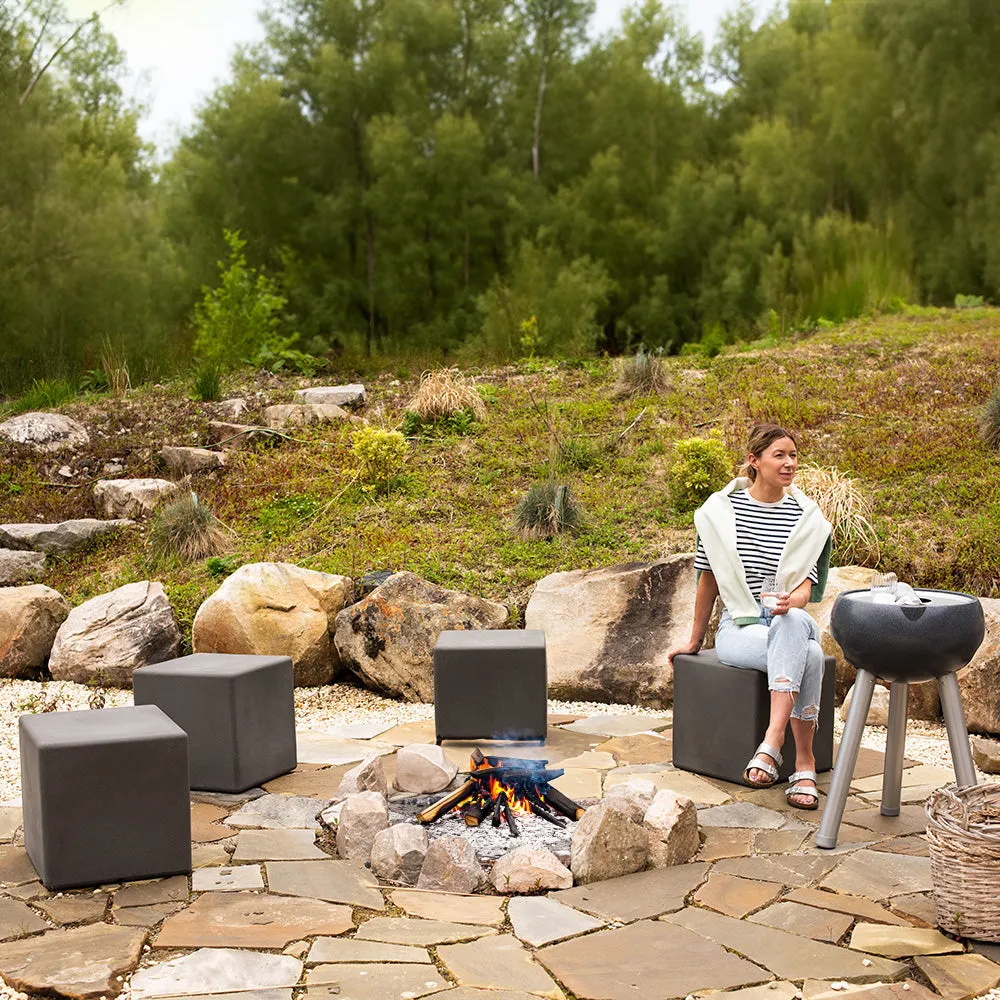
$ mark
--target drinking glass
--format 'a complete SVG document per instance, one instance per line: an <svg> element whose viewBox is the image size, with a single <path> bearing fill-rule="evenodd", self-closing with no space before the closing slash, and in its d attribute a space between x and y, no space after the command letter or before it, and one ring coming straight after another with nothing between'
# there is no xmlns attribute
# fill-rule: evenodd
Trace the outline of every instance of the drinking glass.
<svg viewBox="0 0 1000 1000"><path fill-rule="evenodd" d="M871 588L871 597L872 603L886 604L895 602L897 594L898 580L896 574L892 572L877 572L873 573Z"/></svg>
<svg viewBox="0 0 1000 1000"><path fill-rule="evenodd" d="M772 610L776 608L778 601L778 591L776 579L773 575L768 575L763 579L760 595L761 605L768 610Z"/></svg>

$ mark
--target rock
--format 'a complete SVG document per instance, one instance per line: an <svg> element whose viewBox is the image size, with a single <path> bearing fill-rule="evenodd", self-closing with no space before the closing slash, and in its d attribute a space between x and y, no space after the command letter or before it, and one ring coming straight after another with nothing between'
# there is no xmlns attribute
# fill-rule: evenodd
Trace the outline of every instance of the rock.
<svg viewBox="0 0 1000 1000"><path fill-rule="evenodd" d="M264 422L267 427L274 429L284 429L352 419L346 411L337 405L321 403L298 403L296 404L280 404L267 407L264 411Z"/></svg>
<svg viewBox="0 0 1000 1000"><path fill-rule="evenodd" d="M908 718L934 721L940 718L940 701L936 682L910 684L908 694ZM865 725L887 727L888 723L889 700L890 690L878 682L874 689L871 703ZM852 683L838 711L841 719L845 721L853 698L855 688Z"/></svg>
<svg viewBox="0 0 1000 1000"><path fill-rule="evenodd" d="M121 988L119 980L137 966L147 934L146 930L112 926L103 922L86 926L52 931L40 937L0 944L0 973L11 988L31 993L53 993L75 1000L88 1000L116 994Z"/></svg>
<svg viewBox="0 0 1000 1000"><path fill-rule="evenodd" d="M337 674L340 662L332 637L335 619L352 593L353 585L350 578L303 569L288 563L256 563L242 566L227 578L216 592L201 605L195 618L192 636L194 651L241 654L286 655L292 657L296 686L325 685Z"/></svg>
<svg viewBox="0 0 1000 1000"><path fill-rule="evenodd" d="M832 567L829 572L823 600L816 604L809 604L806 609L818 624L821 635L821 645L825 655L835 657L836 663L835 701L839 705L854 682L855 668L847 662L840 647L833 638L830 632L830 618L833 606L838 595L846 590L870 588L873 571L864 566Z"/></svg>
<svg viewBox="0 0 1000 1000"><path fill-rule="evenodd" d="M238 397L234 397L219 402L216 406L216 411L223 420L233 422L241 420L249 411L249 407L247 402L244 398Z"/></svg>
<svg viewBox="0 0 1000 1000"><path fill-rule="evenodd" d="M0 545L15 550L33 550L53 554L67 553L86 546L102 534L136 526L134 521L126 519L102 520L87 518L49 524L33 523L0 525Z"/></svg>
<svg viewBox="0 0 1000 1000"><path fill-rule="evenodd" d="M374 570L365 572L356 582L356 590L359 599L366 596L376 589L381 586L396 572L392 570Z"/></svg>
<svg viewBox="0 0 1000 1000"><path fill-rule="evenodd" d="M57 632L49 661L49 669L54 679L84 683L91 679L104 684L130 688L134 670L147 664L162 662L176 657L180 649L181 635L162 585L157 582L143 581L124 586L90 600L72 610Z"/></svg>
<svg viewBox="0 0 1000 1000"><path fill-rule="evenodd" d="M402 748L397 752L394 786L401 791L417 794L428 794L437 792L446 788L456 776L458 768L446 755L441 747L433 744L411 744Z"/></svg>
<svg viewBox="0 0 1000 1000"><path fill-rule="evenodd" d="M88 432L79 422L61 414L37 412L29 412L12 417L0 424L0 440L15 444L25 445L40 453L52 453L67 449L87 447L90 443Z"/></svg>
<svg viewBox="0 0 1000 1000"><path fill-rule="evenodd" d="M642 824L644 816L652 804L657 793L657 788L653 781L637 777L612 786L607 790L605 800L614 802L619 809L626 813L631 821L638 824Z"/></svg>
<svg viewBox="0 0 1000 1000"><path fill-rule="evenodd" d="M167 480L152 478L126 479L100 480L94 485L94 498L96 504L104 516L111 518L139 518L151 514L161 501L177 492L177 485Z"/></svg>
<svg viewBox="0 0 1000 1000"><path fill-rule="evenodd" d="M388 798L388 785L381 756L371 756L346 772L343 776L334 796L335 801L343 800L350 795L365 791L371 791L376 792L385 798Z"/></svg>
<svg viewBox="0 0 1000 1000"><path fill-rule="evenodd" d="M1000 599L981 598L980 602L984 610L986 629L984 640L969 666L958 673L959 686L962 694L968 728L974 732L990 735L1000 735Z"/></svg>
<svg viewBox="0 0 1000 1000"><path fill-rule="evenodd" d="M204 948L189 954L141 969L134 974L130 982L131 1000L144 1000L156 997L178 997L260 991L294 986L301 975L303 963L294 956L259 953L243 950Z"/></svg>
<svg viewBox="0 0 1000 1000"><path fill-rule="evenodd" d="M340 386L321 386L296 390L294 395L296 403L315 404L330 404L340 407L358 405L364 405L366 398L365 387L359 383Z"/></svg>
<svg viewBox="0 0 1000 1000"><path fill-rule="evenodd" d="M416 888L446 892L472 893L487 879L470 843L462 837L447 836L435 840L429 844Z"/></svg>
<svg viewBox="0 0 1000 1000"><path fill-rule="evenodd" d="M223 453L201 448L177 446L166 446L161 450L160 455L168 469L180 475L185 475L211 471L225 466L226 458Z"/></svg>
<svg viewBox="0 0 1000 1000"><path fill-rule="evenodd" d="M341 858L358 860L365 862L370 859L375 838L378 832L388 827L388 811L386 799L380 794L371 790L350 795L340 809L336 838L337 849Z"/></svg>
<svg viewBox="0 0 1000 1000"><path fill-rule="evenodd" d="M23 550L17 550L0 548L0 587L17 584L36 579L43 574L47 561L45 553Z"/></svg>
<svg viewBox="0 0 1000 1000"><path fill-rule="evenodd" d="M366 685L379 692L409 701L433 701L433 649L440 631L454 629L498 629L507 623L507 610L503 605L439 587L410 572L396 574L358 603L337 615L335 641L341 659Z"/></svg>
<svg viewBox="0 0 1000 1000"><path fill-rule="evenodd" d="M70 605L60 593L44 585L0 588L0 677L27 678L41 670L49 657L56 634L70 612Z"/></svg>
<svg viewBox="0 0 1000 1000"><path fill-rule="evenodd" d="M209 436L212 443L218 445L227 450L239 450L261 436L272 437L271 435L263 435L261 431L252 425L248 425L219 421L209 421Z"/></svg>
<svg viewBox="0 0 1000 1000"><path fill-rule="evenodd" d="M933 955L965 951L962 944L946 936L935 928L904 927L860 922L855 926L850 939L850 948L868 953L896 959L922 955Z"/></svg>
<svg viewBox="0 0 1000 1000"><path fill-rule="evenodd" d="M672 702L673 672L666 655L670 649L689 638L696 583L692 555L675 555L654 563L631 563L595 569L556 573L543 578L534 589L525 612L527 629L544 629L546 637L549 697L570 700L587 700L662 707ZM706 643L711 645L712 627Z"/></svg>
<svg viewBox="0 0 1000 1000"><path fill-rule="evenodd" d="M302 796L292 796L265 794L246 803L224 820L225 825L239 829L257 828L274 830L305 829L319 832L321 826L315 817L329 804L323 800Z"/></svg>
<svg viewBox="0 0 1000 1000"><path fill-rule="evenodd" d="M1000 742L979 737L972 737L971 742L974 761L979 770L987 774L1000 774Z"/></svg>
<svg viewBox="0 0 1000 1000"><path fill-rule="evenodd" d="M649 854L650 867L658 868L687 863L697 854L700 848L698 820L695 804L690 798L665 789L657 792L643 819L643 825L648 834Z"/></svg>
<svg viewBox="0 0 1000 1000"><path fill-rule="evenodd" d="M376 833L372 846L371 855L371 869L377 876L392 881L415 885L419 877L428 848L428 838L423 826L411 823L397 823Z"/></svg>
<svg viewBox="0 0 1000 1000"><path fill-rule="evenodd" d="M497 891L506 894L534 893L543 890L567 889L573 887L573 875L550 850L536 849L525 846L510 851L496 862L491 873L491 880Z"/></svg>
<svg viewBox="0 0 1000 1000"><path fill-rule="evenodd" d="M571 870L578 885L617 877L637 872L646 867L649 853L649 839L646 829L630 820L627 814L617 807L614 801L604 801L586 810L573 832L571 846Z"/></svg>

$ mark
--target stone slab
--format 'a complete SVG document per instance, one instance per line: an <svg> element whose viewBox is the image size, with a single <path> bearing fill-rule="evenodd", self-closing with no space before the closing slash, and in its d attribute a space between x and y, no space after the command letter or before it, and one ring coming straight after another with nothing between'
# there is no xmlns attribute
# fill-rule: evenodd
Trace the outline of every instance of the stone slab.
<svg viewBox="0 0 1000 1000"><path fill-rule="evenodd" d="M15 835L22 825L23 821L21 808L12 806L2 806L0 809L0 843L9 843L13 841Z"/></svg>
<svg viewBox="0 0 1000 1000"><path fill-rule="evenodd" d="M313 943L306 960L308 964L333 963L392 963L433 964L428 952L420 947L354 939L336 938L319 938Z"/></svg>
<svg viewBox="0 0 1000 1000"><path fill-rule="evenodd" d="M835 944L839 942L854 921L851 915L817 908L790 901L783 901L767 907L749 917L751 921L819 941Z"/></svg>
<svg viewBox="0 0 1000 1000"><path fill-rule="evenodd" d="M865 959L858 953L744 920L740 920L692 907L680 911L663 916L661 920L682 926L744 956L782 979L802 980L810 976L859 982L870 982L882 979L896 979L906 974L906 965L883 958Z"/></svg>
<svg viewBox="0 0 1000 1000"><path fill-rule="evenodd" d="M308 972L306 980L308 988L304 996L310 1000L333 998L337 1000L398 1000L402 997L410 1000L446 990L449 984L435 968L420 964L387 964L383 966L360 964L318 965Z"/></svg>
<svg viewBox="0 0 1000 1000"><path fill-rule="evenodd" d="M400 724L385 731L381 734L379 742L397 747L401 747L413 743L434 743L436 739L435 724L433 718ZM468 760L468 753L465 759Z"/></svg>
<svg viewBox="0 0 1000 1000"><path fill-rule="evenodd" d="M477 747L487 756L507 756L531 759L544 759L559 767L562 760L593 749L602 741L600 737L572 731L559 727L548 727L543 745L536 742L476 740L472 741L444 741L445 752L463 769L467 768L470 754ZM426 742L434 742L433 727L432 723L432 734Z"/></svg>
<svg viewBox="0 0 1000 1000"><path fill-rule="evenodd" d="M169 916L184 908L186 904L182 902L174 902L132 907L116 908L112 910L112 916L116 924L124 926L151 928L160 923Z"/></svg>
<svg viewBox="0 0 1000 1000"><path fill-rule="evenodd" d="M346 763L341 765L333 766L310 764L299 764L295 771L285 774L265 783L263 787L268 794L286 795L320 799L328 801L333 799L344 775L354 764Z"/></svg>
<svg viewBox="0 0 1000 1000"><path fill-rule="evenodd" d="M199 868L192 873L192 890L196 892L219 891L264 890L264 883L260 866L255 864L247 864L213 868Z"/></svg>
<svg viewBox="0 0 1000 1000"><path fill-rule="evenodd" d="M837 865L838 859L823 855L789 855L779 856L756 857L749 859L723 859L716 863L714 871L730 874L762 881L773 882L792 887L804 887L812 884L829 872Z"/></svg>
<svg viewBox="0 0 1000 1000"><path fill-rule="evenodd" d="M0 885L17 885L37 881L39 877L26 852L22 846L6 846L0 846Z"/></svg>
<svg viewBox="0 0 1000 1000"><path fill-rule="evenodd" d="M606 774L604 781L605 792L614 785L625 782L635 777L642 777L652 781L658 790L667 789L690 798L698 805L721 805L731 801L731 796L704 778L685 771L665 770L637 770L647 765L631 765L626 768L619 768Z"/></svg>
<svg viewBox="0 0 1000 1000"><path fill-rule="evenodd" d="M50 930L49 925L30 907L22 901L5 897L0 897L0 941L22 938L34 934Z"/></svg>
<svg viewBox="0 0 1000 1000"><path fill-rule="evenodd" d="M114 907L127 907L142 906L174 902L188 902L188 876L180 875L164 879L143 882L127 883L115 891L112 902Z"/></svg>
<svg viewBox="0 0 1000 1000"><path fill-rule="evenodd" d="M559 762L559 767L566 770L578 768L602 770L601 771L614 769L619 765L614 756L609 753L589 750L572 757L564 759Z"/></svg>
<svg viewBox="0 0 1000 1000"><path fill-rule="evenodd" d="M312 830L300 829L282 829L278 830L243 830L238 834L235 852L232 857L233 863L256 861L304 861L329 859L328 855L315 845L315 835Z"/></svg>
<svg viewBox="0 0 1000 1000"><path fill-rule="evenodd" d="M885 836L902 836L926 832L926 815L922 806L914 805L902 805L898 816L892 817L882 816L878 808L854 810L845 814L843 823L864 828Z"/></svg>
<svg viewBox="0 0 1000 1000"><path fill-rule="evenodd" d="M672 740L659 734L641 733L633 736L615 737L599 744L596 751L612 754L619 765L630 765L656 763L668 764L672 762Z"/></svg>
<svg viewBox="0 0 1000 1000"><path fill-rule="evenodd" d="M935 899L932 892L904 894L892 897L889 904L894 910L909 918L909 922L913 924L933 927L937 925L937 916Z"/></svg>
<svg viewBox="0 0 1000 1000"><path fill-rule="evenodd" d="M57 925L69 925L95 922L102 919L106 911L108 897L106 893L82 894L54 895L42 900L36 901L35 905L40 909Z"/></svg>
<svg viewBox="0 0 1000 1000"><path fill-rule="evenodd" d="M329 727L324 730L324 735L332 738L344 740L371 740L395 728L391 722L379 721L348 723Z"/></svg>
<svg viewBox="0 0 1000 1000"><path fill-rule="evenodd" d="M625 927L602 931L539 949L535 958L578 997L606 1000L671 1000L701 989L725 990L763 982L770 978L769 974L757 966L733 954L709 939L678 926L660 921L643 920Z"/></svg>
<svg viewBox="0 0 1000 1000"><path fill-rule="evenodd" d="M230 855L220 843L192 844L192 869L204 867L218 867L229 863Z"/></svg>
<svg viewBox="0 0 1000 1000"><path fill-rule="evenodd" d="M480 925L462 924L435 920L388 917L376 917L361 924L354 939L423 946L439 945L471 940L496 933L493 928Z"/></svg>
<svg viewBox="0 0 1000 1000"><path fill-rule="evenodd" d="M652 732L669 727L673 718L665 717L652 717L628 714L602 714L579 720L560 727L568 731L607 737L625 737Z"/></svg>
<svg viewBox="0 0 1000 1000"><path fill-rule="evenodd" d="M82 927L56 930L23 940L0 944L0 974L14 989L29 993L54 993L81 1000L116 994L120 988L117 979L131 972L137 966L146 935L144 930L97 923Z"/></svg>
<svg viewBox="0 0 1000 1000"><path fill-rule="evenodd" d="M224 824L235 829L253 828L276 829L308 829L319 832L321 827L317 817L330 802L303 796L265 795L247 803L238 810L227 817Z"/></svg>
<svg viewBox="0 0 1000 1000"><path fill-rule="evenodd" d="M939 994L946 1000L965 1000L985 994L1000 984L1000 966L981 955L972 953L959 955L925 956L915 957L915 964L928 979Z"/></svg>
<svg viewBox="0 0 1000 1000"><path fill-rule="evenodd" d="M782 891L782 887L770 882L757 881L719 872L713 872L695 894L693 898L699 904L726 915L741 918L775 900Z"/></svg>
<svg viewBox="0 0 1000 1000"><path fill-rule="evenodd" d="M296 899L266 896L254 893L205 893L187 909L167 919L156 938L154 948L190 948L213 947L281 949L292 941L315 935L338 935L354 927L351 908L312 899Z"/></svg>
<svg viewBox="0 0 1000 1000"><path fill-rule="evenodd" d="M598 798L602 797L602 771L594 769L570 768L562 775L550 783L565 795L577 802L581 800Z"/></svg>
<svg viewBox="0 0 1000 1000"><path fill-rule="evenodd" d="M752 843L753 837L753 831L746 829L737 829L718 827L703 830L704 840L696 860L709 862L725 858L748 857L753 853Z"/></svg>
<svg viewBox="0 0 1000 1000"><path fill-rule="evenodd" d="M933 887L930 871L930 861L926 858L889 854L862 849L844 859L820 882L820 887L840 892L863 896L879 901L904 893L932 891Z"/></svg>
<svg viewBox="0 0 1000 1000"><path fill-rule="evenodd" d="M953 769L925 764L919 764L913 767L905 768L902 773L902 787L926 786L939 787L955 782L955 777ZM856 775L852 778L851 787L854 791L863 792L881 791L883 779L882 774L877 774L862 778Z"/></svg>
<svg viewBox="0 0 1000 1000"><path fill-rule="evenodd" d="M788 818L783 813L744 801L702 809L698 813L699 827L724 827L746 829L765 829L778 830L786 825Z"/></svg>
<svg viewBox="0 0 1000 1000"><path fill-rule="evenodd" d="M229 812L226 808L206 803L191 803L191 840L196 843L210 843L225 839L232 836L232 830L220 824L219 821L225 819Z"/></svg>
<svg viewBox="0 0 1000 1000"><path fill-rule="evenodd" d="M546 897L513 897L508 904L508 913L516 938L536 948L604 927L605 922Z"/></svg>
<svg viewBox="0 0 1000 1000"><path fill-rule="evenodd" d="M787 981L773 980L765 984L726 992L726 996L732 1000L797 1000L801 1000L801 992L795 984ZM697 997L708 997L716 995L714 991L697 991L692 996Z"/></svg>
<svg viewBox="0 0 1000 1000"><path fill-rule="evenodd" d="M376 754L382 755L394 752L397 746L384 739L377 742L369 741L342 739L313 731L296 731L297 760L299 764L321 764L333 766L356 763ZM430 742L434 739L432 734Z"/></svg>
<svg viewBox="0 0 1000 1000"><path fill-rule="evenodd" d="M130 984L132 1000L150 1000L161 997L187 997L199 994L212 994L264 990L281 987L292 987L297 983L302 971L302 962L290 956L257 953L249 950L220 949L201 949L190 954L138 970L132 977Z"/></svg>
<svg viewBox="0 0 1000 1000"><path fill-rule="evenodd" d="M904 981L858 986L841 982L836 983L808 980L804 982L802 994L805 1000L842 1000L846 992L855 1000L939 1000L936 994L912 980L908 979Z"/></svg>
<svg viewBox="0 0 1000 1000"><path fill-rule="evenodd" d="M534 961L531 954L515 936L509 934L488 937L462 944L444 945L437 949L438 957L460 985L493 990L499 989L518 990L554 1000L563 1000L563 992L544 969Z"/></svg>
<svg viewBox="0 0 1000 1000"><path fill-rule="evenodd" d="M852 933L849 946L853 949L890 958L904 958L919 955L937 955L964 952L964 946L932 928L905 927L871 923L858 923Z"/></svg>
<svg viewBox="0 0 1000 1000"><path fill-rule="evenodd" d="M687 895L705 881L710 865L699 862L689 864L645 871L606 881L598 882L550 893L549 898L578 910L613 921L631 922L682 908Z"/></svg>
<svg viewBox="0 0 1000 1000"><path fill-rule="evenodd" d="M359 906L378 911L383 910L385 906L376 878L360 864L353 861L328 859L313 861L289 861L267 862L266 867L269 892L279 895L302 897Z"/></svg>
<svg viewBox="0 0 1000 1000"><path fill-rule="evenodd" d="M15 885L6 886L3 890L4 895L24 901L45 898L52 894L40 882L35 881Z"/></svg>
<svg viewBox="0 0 1000 1000"><path fill-rule="evenodd" d="M237 793L233 793L197 790L191 790L190 797L192 802L220 806L229 810L236 808L248 802L267 794L262 788L256 787Z"/></svg>
<svg viewBox="0 0 1000 1000"><path fill-rule="evenodd" d="M787 900L862 918L867 921L900 926L905 926L907 921L864 897L849 895L810 888L797 888L785 895Z"/></svg>
<svg viewBox="0 0 1000 1000"><path fill-rule="evenodd" d="M396 889L389 894L392 902L411 916L463 924L478 924L488 926L499 926L505 922L502 908L503 898L494 896L457 894L411 889Z"/></svg>
<svg viewBox="0 0 1000 1000"><path fill-rule="evenodd" d="M756 831L753 836L753 849L755 854L786 854L796 852L804 846L807 838L811 841L813 833L811 828L787 827L783 829Z"/></svg>

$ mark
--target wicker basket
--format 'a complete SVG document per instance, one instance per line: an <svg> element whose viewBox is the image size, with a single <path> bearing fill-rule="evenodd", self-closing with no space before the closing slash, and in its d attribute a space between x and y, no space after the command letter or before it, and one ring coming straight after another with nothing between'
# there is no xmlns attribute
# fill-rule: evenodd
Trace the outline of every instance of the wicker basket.
<svg viewBox="0 0 1000 1000"><path fill-rule="evenodd" d="M927 832L938 925L954 935L1000 943L1000 784L982 784L975 786L959 788L953 785L936 790L927 802Z"/></svg>

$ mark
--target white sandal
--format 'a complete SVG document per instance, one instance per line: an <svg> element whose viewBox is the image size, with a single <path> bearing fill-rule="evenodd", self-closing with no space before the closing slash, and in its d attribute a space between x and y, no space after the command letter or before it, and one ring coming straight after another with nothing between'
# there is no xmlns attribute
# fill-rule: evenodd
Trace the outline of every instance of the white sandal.
<svg viewBox="0 0 1000 1000"><path fill-rule="evenodd" d="M789 786L785 792L788 804L795 808L811 811L818 809L819 799L819 793L817 788L813 786L796 784L801 780L808 780L817 781L817 772L809 770L795 772L789 776ZM803 796L812 798L811 804L802 804L791 801L793 796Z"/></svg>
<svg viewBox="0 0 1000 1000"><path fill-rule="evenodd" d="M762 741L744 770L743 777L744 782L751 787L760 789L772 787L778 781L778 768L783 764L783 756L779 750ZM755 782L750 779L749 772L753 769L761 770L769 776L770 780L765 782ZM762 759L760 754L766 754L775 760L775 765Z"/></svg>

